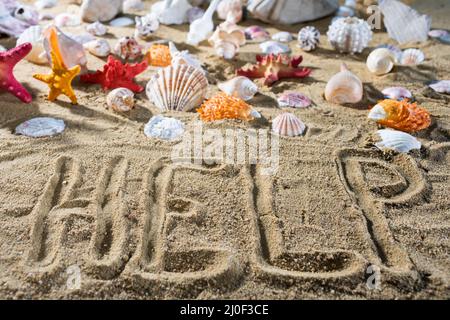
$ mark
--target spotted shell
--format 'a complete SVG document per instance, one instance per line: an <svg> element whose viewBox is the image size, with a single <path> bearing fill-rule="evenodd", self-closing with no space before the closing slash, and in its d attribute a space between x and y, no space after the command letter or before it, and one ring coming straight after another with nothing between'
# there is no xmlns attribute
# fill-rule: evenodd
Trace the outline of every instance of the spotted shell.
<svg viewBox="0 0 450 320"><path fill-rule="evenodd" d="M294 114L285 112L281 114L274 119L272 123L272 131L277 134L284 136L292 137L302 135L306 129L306 125L298 118Z"/></svg>

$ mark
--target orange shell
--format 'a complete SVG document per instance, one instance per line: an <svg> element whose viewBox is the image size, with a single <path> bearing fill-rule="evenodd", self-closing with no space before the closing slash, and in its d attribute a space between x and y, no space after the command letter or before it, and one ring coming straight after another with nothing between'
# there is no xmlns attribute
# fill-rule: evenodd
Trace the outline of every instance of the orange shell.
<svg viewBox="0 0 450 320"><path fill-rule="evenodd" d="M216 95L210 99L204 102L200 108L196 111L200 114L200 118L204 121L212 121L226 119L239 119L248 121L253 120L251 113L252 109L251 106L246 103L242 100L238 98L233 97L221 92Z"/></svg>
<svg viewBox="0 0 450 320"><path fill-rule="evenodd" d="M171 56L169 47L165 45L157 44L155 44L150 47L145 56L147 60L149 65L157 67L166 67L171 65Z"/></svg>
<svg viewBox="0 0 450 320"><path fill-rule="evenodd" d="M431 123L430 113L426 110L420 107L415 103L409 103L407 99L400 101L387 99L380 102L379 103L384 109L387 115L387 119L378 121L378 123L384 126L406 132L413 132L428 128Z"/></svg>

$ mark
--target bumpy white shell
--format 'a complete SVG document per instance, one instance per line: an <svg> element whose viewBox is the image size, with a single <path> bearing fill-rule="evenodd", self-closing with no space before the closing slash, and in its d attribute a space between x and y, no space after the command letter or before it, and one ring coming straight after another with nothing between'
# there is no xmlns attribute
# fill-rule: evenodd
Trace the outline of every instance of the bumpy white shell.
<svg viewBox="0 0 450 320"><path fill-rule="evenodd" d="M117 112L127 112L134 108L134 94L131 90L124 88L118 88L111 91L107 96L106 101L108 106L112 109Z"/></svg>
<svg viewBox="0 0 450 320"><path fill-rule="evenodd" d="M43 43L43 29L39 26L31 26L22 33L19 37L17 41L17 46L28 42L32 44L32 49L29 54L24 58L32 63L41 64L47 64L48 62Z"/></svg>
<svg viewBox="0 0 450 320"><path fill-rule="evenodd" d="M160 24L158 19L155 15L151 14L141 17L135 17L135 25L136 23L135 36L137 38L146 39L151 35L159 28Z"/></svg>
<svg viewBox="0 0 450 320"><path fill-rule="evenodd" d="M65 124L63 120L56 119L47 117L38 117L28 120L21 124L15 129L15 133L18 134L36 138L41 137L53 136L59 134L63 132L65 128Z"/></svg>
<svg viewBox="0 0 450 320"><path fill-rule="evenodd" d="M376 142L376 146L381 149L387 148L392 149L398 152L406 153L413 149L421 149L421 143L414 137L407 133L395 130L384 129L382 130L378 130L377 132L380 137L383 140L377 143Z"/></svg>
<svg viewBox="0 0 450 320"><path fill-rule="evenodd" d="M99 57L106 57L110 54L111 50L111 48L107 40L103 39L96 39L98 40L91 41L83 45L85 49L87 49L91 54L96 56Z"/></svg>
<svg viewBox="0 0 450 320"><path fill-rule="evenodd" d="M290 113L282 113L275 118L272 123L272 131L277 134L284 136L292 137L302 135L306 128L306 125L298 118L294 114Z"/></svg>
<svg viewBox="0 0 450 320"><path fill-rule="evenodd" d="M108 31L108 27L101 23L102 22L96 21L98 22L95 22L86 26L86 31L95 36L104 36Z"/></svg>
<svg viewBox="0 0 450 320"><path fill-rule="evenodd" d="M259 44L261 49L264 54L276 54L289 53L291 50L288 45L283 44L275 41L266 41L266 42Z"/></svg>
<svg viewBox="0 0 450 320"><path fill-rule="evenodd" d="M299 31L298 36L298 45L302 50L307 51L311 51L313 50L319 45L320 41L320 33L318 29L312 26L306 26Z"/></svg>
<svg viewBox="0 0 450 320"><path fill-rule="evenodd" d="M349 71L346 65L342 63L341 67L341 71L332 77L328 82L325 89L325 97L327 101L340 105L349 103L350 104L357 103L362 100L363 94L363 86L361 81L356 75Z"/></svg>
<svg viewBox="0 0 450 320"><path fill-rule="evenodd" d="M389 73L393 68L395 64L395 57L392 52L387 49L383 48L378 48L371 52L367 59L366 64L370 72L379 75L383 75Z"/></svg>
<svg viewBox="0 0 450 320"><path fill-rule="evenodd" d="M122 9L122 4L123 0L107 0L109 1L101 0L83 0L81 7L81 17L84 21L89 22L93 22L98 21L102 22L109 21L119 14Z"/></svg>
<svg viewBox="0 0 450 320"><path fill-rule="evenodd" d="M404 50L401 57L400 62L401 65L407 65L412 66L421 64L425 59L425 55L424 54L421 50L417 49L406 49L408 50Z"/></svg>
<svg viewBox="0 0 450 320"><path fill-rule="evenodd" d="M272 37L272 40L280 42L284 42L285 43L289 42L293 40L293 37L291 33L289 32L282 31L282 32L275 33Z"/></svg>
<svg viewBox="0 0 450 320"><path fill-rule="evenodd" d="M258 86L252 81L246 77L243 76L239 76L225 82L218 84L218 88L229 95L239 98L245 101L251 100L258 91Z"/></svg>
<svg viewBox="0 0 450 320"><path fill-rule="evenodd" d="M160 69L149 81L146 88L146 92L149 99L162 111L189 111L200 106L206 96L208 85L207 77L198 69L185 64L178 64Z"/></svg>
<svg viewBox="0 0 450 320"><path fill-rule="evenodd" d="M366 21L353 17L349 17L345 18L340 18L336 20L331 24L327 33L328 39L331 45L337 50L342 53L361 53L368 45L372 38L372 32L370 26Z"/></svg>
<svg viewBox="0 0 450 320"><path fill-rule="evenodd" d="M148 123L144 126L144 132L147 137L153 138L157 138L165 140L174 140L178 138L183 135L185 129L183 123L179 120L174 118L166 117L160 115L156 115L150 119Z"/></svg>
<svg viewBox="0 0 450 320"><path fill-rule="evenodd" d="M383 88L382 94L388 99L398 100L402 100L406 98L411 100L412 96L412 93L408 90L406 88L400 87L389 87L384 89Z"/></svg>

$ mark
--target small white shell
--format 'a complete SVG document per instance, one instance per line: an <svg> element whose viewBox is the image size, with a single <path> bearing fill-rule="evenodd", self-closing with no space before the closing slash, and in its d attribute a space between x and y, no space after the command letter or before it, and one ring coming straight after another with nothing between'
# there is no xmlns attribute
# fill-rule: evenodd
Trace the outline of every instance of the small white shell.
<svg viewBox="0 0 450 320"><path fill-rule="evenodd" d="M31 26L22 33L19 37L17 41L17 46L28 42L32 44L32 49L29 54L24 58L32 63L41 64L47 64L48 62L43 42L44 37L43 36L43 29L39 26Z"/></svg>
<svg viewBox="0 0 450 320"><path fill-rule="evenodd" d="M337 50L342 53L361 53L368 45L372 38L372 33L370 25L365 20L354 17L348 17L346 18L339 18L331 24L327 33L328 39L331 45Z"/></svg>
<svg viewBox="0 0 450 320"><path fill-rule="evenodd" d="M402 56L400 62L401 65L418 65L422 63L425 59L425 55L424 54L421 50L417 49L408 49L403 51Z"/></svg>
<svg viewBox="0 0 450 320"><path fill-rule="evenodd" d="M277 100L279 107L305 108L310 106L312 102L311 101L307 96L301 93L292 91L285 91L284 93L279 96Z"/></svg>
<svg viewBox="0 0 450 320"><path fill-rule="evenodd" d="M288 45L283 44L275 41L266 41L266 42L259 44L261 49L264 54L276 54L289 53L291 50Z"/></svg>
<svg viewBox="0 0 450 320"><path fill-rule="evenodd" d="M103 36L108 32L108 28L103 24L101 22L97 21L98 22L95 22L86 26L86 31L95 36Z"/></svg>
<svg viewBox="0 0 450 320"><path fill-rule="evenodd" d="M362 100L363 94L363 86L361 81L356 75L349 71L346 65L342 63L341 67L341 71L332 77L328 82L325 89L325 97L327 101L337 104L357 103Z"/></svg>
<svg viewBox="0 0 450 320"><path fill-rule="evenodd" d="M165 140L174 140L180 137L184 132L184 127L183 123L179 120L174 118L166 117L160 115L156 115L151 118L144 128L144 132L147 137L153 138L157 138Z"/></svg>
<svg viewBox="0 0 450 320"><path fill-rule="evenodd" d="M384 129L382 130L378 130L377 132L380 137L382 141L375 144L378 148L383 149L385 148L392 149L398 152L406 153L413 149L421 149L421 143L414 137L407 133L395 130Z"/></svg>
<svg viewBox="0 0 450 320"><path fill-rule="evenodd" d="M382 94L388 99L398 100L402 100L406 98L411 100L412 96L412 93L408 90L406 88L400 87L389 87L384 89L383 88Z"/></svg>
<svg viewBox="0 0 450 320"><path fill-rule="evenodd" d="M307 51L311 51L315 49L318 45L320 42L320 33L318 29L312 26L306 26L299 31L298 36L298 45L302 50Z"/></svg>
<svg viewBox="0 0 450 320"><path fill-rule="evenodd" d="M106 57L110 54L111 50L111 48L108 42L104 39L98 39L87 43L83 45L85 49L86 49L93 55L99 57Z"/></svg>
<svg viewBox="0 0 450 320"><path fill-rule="evenodd" d="M59 134L63 132L65 128L65 124L63 120L56 119L48 117L39 117L28 120L16 127L15 132L17 134L23 135L36 138L41 137L53 136Z"/></svg>
<svg viewBox="0 0 450 320"><path fill-rule="evenodd" d="M399 47L393 45L387 44L382 44L384 45L380 45L375 49L383 48L387 49L394 55L396 64L400 63L400 62L403 52Z"/></svg>
<svg viewBox="0 0 450 320"><path fill-rule="evenodd" d="M109 22L109 25L113 27L125 27L134 25L135 21L133 19L126 17L119 17Z"/></svg>
<svg viewBox="0 0 450 320"><path fill-rule="evenodd" d="M258 91L258 86L252 81L246 77L243 76L239 76L225 82L218 84L218 88L229 95L239 98L245 101L251 100Z"/></svg>
<svg viewBox="0 0 450 320"><path fill-rule="evenodd" d="M442 80L433 83L429 85L434 91L439 93L450 94L450 80Z"/></svg>
<svg viewBox="0 0 450 320"><path fill-rule="evenodd" d="M280 42L284 42L285 43L289 42L293 40L293 37L291 33L287 32L278 32L272 36L272 40Z"/></svg>
<svg viewBox="0 0 450 320"><path fill-rule="evenodd" d="M146 39L151 35L159 28L160 24L158 19L155 15L151 14L149 14L143 17L135 17L136 28L135 31L135 37L137 38Z"/></svg>
<svg viewBox="0 0 450 320"><path fill-rule="evenodd" d="M273 120L272 125L272 131L277 134L284 136L292 137L302 135L306 128L306 125L298 118L294 114L285 112L279 115Z"/></svg>
<svg viewBox="0 0 450 320"><path fill-rule="evenodd" d="M382 48L378 48L371 52L367 59L366 64L370 72L379 75L383 75L389 73L393 68L395 64L395 56L388 49Z"/></svg>
<svg viewBox="0 0 450 320"><path fill-rule="evenodd" d="M107 96L106 101L108 106L112 109L117 112L127 112L134 108L134 94L131 90L124 88L118 88L111 91Z"/></svg>

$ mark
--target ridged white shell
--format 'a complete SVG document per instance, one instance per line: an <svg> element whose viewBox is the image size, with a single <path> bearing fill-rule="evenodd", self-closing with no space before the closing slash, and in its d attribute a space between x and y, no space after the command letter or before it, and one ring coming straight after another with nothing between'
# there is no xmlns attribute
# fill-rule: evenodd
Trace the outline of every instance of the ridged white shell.
<svg viewBox="0 0 450 320"><path fill-rule="evenodd" d="M43 29L39 26L31 26L22 33L19 37L17 41L17 46L28 42L32 44L32 49L29 54L24 58L32 63L41 64L47 64L48 62L44 47L43 40L44 39L43 34Z"/></svg>
<svg viewBox="0 0 450 320"><path fill-rule="evenodd" d="M341 71L332 77L328 82L325 89L325 97L327 101L338 104L357 103L362 100L363 94L363 86L361 81L356 75L349 71L346 65L342 63L341 67Z"/></svg>
<svg viewBox="0 0 450 320"><path fill-rule="evenodd" d="M331 45L337 50L342 53L361 53L368 45L372 38L372 32L368 23L364 20L353 17L349 17L347 18L340 18L331 24L327 33L328 39Z"/></svg>
<svg viewBox="0 0 450 320"><path fill-rule="evenodd" d="M370 72L379 75L383 75L389 73L393 68L395 64L395 57L390 50L383 48L378 48L371 52L367 59L366 64Z"/></svg>
<svg viewBox="0 0 450 320"><path fill-rule="evenodd" d="M412 93L408 90L406 88L400 87L389 87L384 89L383 88L382 94L388 99L398 100L402 100L406 98L411 100L412 96Z"/></svg>
<svg viewBox="0 0 450 320"><path fill-rule="evenodd" d="M108 31L108 30L107 26L98 21L97 21L86 26L86 31L95 36L104 36Z"/></svg>
<svg viewBox="0 0 450 320"><path fill-rule="evenodd" d="M15 132L17 134L35 138L43 137L52 136L59 134L63 132L65 128L65 124L63 120L56 119L48 117L39 117L28 120L16 127Z"/></svg>
<svg viewBox="0 0 450 320"><path fill-rule="evenodd" d="M146 91L148 97L161 111L189 111L200 106L206 96L208 85L207 79L201 71L191 66L182 64L175 65L160 69L151 79L147 84Z"/></svg>
<svg viewBox="0 0 450 320"><path fill-rule="evenodd" d="M183 123L179 120L174 118L165 117L161 115L156 115L150 119L148 123L144 126L144 132L147 137L153 138L157 138L165 140L174 140L181 136L184 132L184 127Z"/></svg>
<svg viewBox="0 0 450 320"><path fill-rule="evenodd" d="M421 149L421 143L414 137L407 133L395 130L384 129L382 130L378 130L377 132L380 137L383 140L375 144L378 148L382 149L386 148L396 150L394 151L406 153L413 149Z"/></svg>
<svg viewBox="0 0 450 320"><path fill-rule="evenodd" d="M420 64L425 60L425 56L423 52L421 50L417 49L408 49L403 51L400 62L401 65L411 65L411 66Z"/></svg>
<svg viewBox="0 0 450 320"><path fill-rule="evenodd" d="M284 136L292 137L302 135L306 128L306 125L298 118L294 114L285 112L279 115L273 120L272 125L272 131L277 134Z"/></svg>
<svg viewBox="0 0 450 320"><path fill-rule="evenodd" d="M268 42L261 43L260 46L261 49L264 54L276 54L289 53L291 50L288 45L283 44L275 41L266 41Z"/></svg>
<svg viewBox="0 0 450 320"><path fill-rule="evenodd" d="M312 26L306 26L299 31L298 36L298 45L302 50L307 51L311 51L315 49L319 45L320 41L320 33L318 29Z"/></svg>
<svg viewBox="0 0 450 320"><path fill-rule="evenodd" d="M252 81L246 77L243 76L239 76L225 82L218 84L218 88L229 95L239 98L245 101L251 100L258 91L258 86Z"/></svg>
<svg viewBox="0 0 450 320"><path fill-rule="evenodd" d="M108 106L112 109L117 112L127 112L134 108L134 94L131 90L124 88L118 88L111 91L107 96L106 101Z"/></svg>
<svg viewBox="0 0 450 320"><path fill-rule="evenodd" d="M107 40L103 39L98 39L87 43L83 45L91 54L96 56L99 57L106 57L110 54L111 50L111 48Z"/></svg>
<svg viewBox="0 0 450 320"><path fill-rule="evenodd" d="M272 40L280 42L284 42L285 43L289 42L293 40L293 37L291 33L283 31L284 32L279 32L275 34L272 36Z"/></svg>

